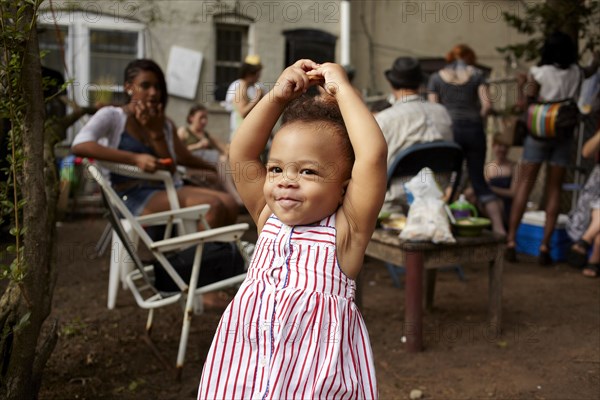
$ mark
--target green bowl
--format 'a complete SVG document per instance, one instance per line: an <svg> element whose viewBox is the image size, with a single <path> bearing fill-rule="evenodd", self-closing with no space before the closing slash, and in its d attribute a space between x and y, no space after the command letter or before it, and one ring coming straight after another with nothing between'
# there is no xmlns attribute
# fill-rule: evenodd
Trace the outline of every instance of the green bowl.
<svg viewBox="0 0 600 400"><path fill-rule="evenodd" d="M455 224L452 224L455 235L463 237L473 237L481 235L483 230L491 225L491 221L487 218L475 217L466 218L457 220Z"/></svg>

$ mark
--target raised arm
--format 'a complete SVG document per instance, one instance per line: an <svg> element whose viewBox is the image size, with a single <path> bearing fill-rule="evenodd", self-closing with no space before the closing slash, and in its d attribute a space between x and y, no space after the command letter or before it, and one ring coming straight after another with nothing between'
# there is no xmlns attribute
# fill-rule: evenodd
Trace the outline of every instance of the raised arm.
<svg viewBox="0 0 600 400"><path fill-rule="evenodd" d="M600 150L600 128L595 134L586 141L582 149L582 156L586 158L590 158L596 155Z"/></svg>
<svg viewBox="0 0 600 400"><path fill-rule="evenodd" d="M357 94L348 80L342 67L336 64L327 63L320 66L314 71L309 72L309 75L319 74L325 78L325 90L336 98L346 126L355 155L355 160L351 176L341 208L341 213L346 219L350 239L347 244L355 247L358 252L362 253L372 234L375 227L377 216L382 206L386 190L387 152L387 145L379 126L362 100Z"/></svg>
<svg viewBox="0 0 600 400"><path fill-rule="evenodd" d="M237 85L232 105L244 119L255 106L262 96L262 91L257 85L256 90L256 95L253 99L249 99L247 94L248 86L248 84L243 80Z"/></svg>
<svg viewBox="0 0 600 400"><path fill-rule="evenodd" d="M257 225L261 214L265 209L266 201L263 194L263 189L266 173L265 167L260 159L260 155L264 149L270 136L272 130L284 109L289 102L304 93L309 88L309 81L305 71L315 68L317 64L309 60L300 60L283 71L275 85L268 95L262 98L247 117L243 121L232 141L229 151L229 160L230 168L234 173L234 180L238 191L248 211Z"/></svg>
<svg viewBox="0 0 600 400"><path fill-rule="evenodd" d="M480 114L483 119L490 114L492 110L492 104L488 84L483 84L478 87L478 94L481 106Z"/></svg>

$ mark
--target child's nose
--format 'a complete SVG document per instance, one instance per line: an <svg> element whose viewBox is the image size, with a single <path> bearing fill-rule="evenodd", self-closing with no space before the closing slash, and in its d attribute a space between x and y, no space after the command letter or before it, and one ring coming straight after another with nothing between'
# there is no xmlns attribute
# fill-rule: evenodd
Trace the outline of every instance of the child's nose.
<svg viewBox="0 0 600 400"><path fill-rule="evenodd" d="M286 173L288 174L283 174L282 178L279 183L282 187L286 187L297 186L298 184L298 175L296 174Z"/></svg>

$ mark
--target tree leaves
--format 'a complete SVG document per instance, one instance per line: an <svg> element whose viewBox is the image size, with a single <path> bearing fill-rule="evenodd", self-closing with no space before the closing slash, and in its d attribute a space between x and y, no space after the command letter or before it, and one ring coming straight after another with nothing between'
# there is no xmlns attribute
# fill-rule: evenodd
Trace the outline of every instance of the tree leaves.
<svg viewBox="0 0 600 400"><path fill-rule="evenodd" d="M501 53L509 55L518 60L522 59L529 61L539 58L539 54L544 38L555 31L562 31L569 34L576 35L582 41L583 47L579 53L581 54L588 50L596 49L600 43L600 34L596 28L600 23L600 4L596 1L590 2L566 0L555 0L536 3L519 2L525 8L514 13L508 12L503 12L503 17L506 23L521 33L531 36L531 38L524 42L496 48Z"/></svg>

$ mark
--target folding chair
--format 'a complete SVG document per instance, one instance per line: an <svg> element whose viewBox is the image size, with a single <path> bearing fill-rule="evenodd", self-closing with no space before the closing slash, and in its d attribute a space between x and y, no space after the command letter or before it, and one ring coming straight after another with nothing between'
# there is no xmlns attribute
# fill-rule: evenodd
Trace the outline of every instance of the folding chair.
<svg viewBox="0 0 600 400"><path fill-rule="evenodd" d="M388 169L387 178L387 187L389 189L393 182L399 181L402 182L407 180L418 174L422 168L428 167L433 171L437 179L442 175L447 175L451 188L450 201L454 198L461 178L463 159L463 153L461 147L454 142L438 141L433 142L420 143L403 150L396 155ZM386 263L386 266L396 287L401 287L399 276L404 273L404 267ZM459 265L455 266L445 267L455 269L460 279L464 281L464 273L462 267Z"/></svg>
<svg viewBox="0 0 600 400"><path fill-rule="evenodd" d="M203 205L152 214L138 218L134 217L95 165L88 164L87 169L91 177L99 184L112 228L120 239L135 269L127 274L125 280L139 307L149 310L146 328L146 337L150 339L154 313L154 309L179 302L184 302L185 306L182 315L182 327L176 365L177 377L180 378L185 356L191 320L194 310L201 309L201 294L239 284L245 277L245 273L204 286L197 288L198 280L200 275L203 247L206 242L234 242L240 251L247 267L249 259L246 249L242 244L241 237L248 228L248 224L243 223L191 233L157 241L152 240L140 224L149 225L161 224L172 225L175 220L180 220L183 224L196 223L199 214L209 206ZM123 220L128 224L128 229L137 236L168 275L178 287L178 291L165 293L157 289L153 277L154 265L144 265L138 254L136 246L132 244L128 230L124 228ZM171 253L185 250L193 246L195 250L191 274L188 282L184 281L168 259ZM159 355L151 340L149 341L155 353Z"/></svg>
<svg viewBox="0 0 600 400"><path fill-rule="evenodd" d="M131 265L123 261L122 253L123 243L113 229L112 240L110 235L111 227L109 223L96 247L99 254L103 253L109 241L112 242L111 253L107 305L107 309L114 309L118 293L119 280L121 281L124 289L126 288L125 277L131 270ZM172 176L168 171L158 170L152 173L145 172L137 167L132 165L114 163L103 161L96 161L97 164L104 169L117 174L139 179L162 182L164 184L167 197L171 210L176 210L181 209ZM210 207L205 206L199 210L198 221L189 220L185 221L176 218L170 223L166 225L164 237L170 237L172 233L173 225L177 226L177 232L185 234L196 232L199 222L205 230L210 228L204 216ZM138 242L137 235L126 220L122 220L124 230L131 243L136 247Z"/></svg>

